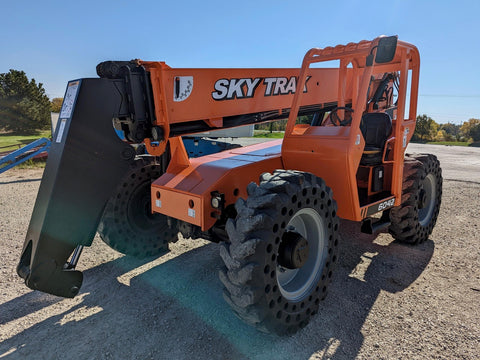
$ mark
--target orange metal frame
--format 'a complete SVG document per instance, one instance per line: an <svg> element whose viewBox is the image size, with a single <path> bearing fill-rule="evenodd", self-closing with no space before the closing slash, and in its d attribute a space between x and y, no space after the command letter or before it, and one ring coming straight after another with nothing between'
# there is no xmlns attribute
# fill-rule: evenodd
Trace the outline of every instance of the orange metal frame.
<svg viewBox="0 0 480 360"><path fill-rule="evenodd" d="M394 60L386 64L365 66L367 56L372 52L375 56L379 38L372 41L363 41L357 44L340 45L323 49L312 49L305 55L300 76L300 86L306 78L309 67L314 63L332 60L340 60L338 99L339 107L346 103L345 93L347 66L351 64L354 75L353 82L352 107L354 111L351 127L307 127L295 125L296 116L302 100L303 93L296 93L286 130L282 151L282 158L285 168L311 172L323 178L332 189L338 205L338 213L340 217L356 221L362 220L366 215L366 208L391 198L395 198L394 205L400 205L402 185L404 151L415 129L418 90L419 68L420 59L417 47L399 40ZM362 116L366 110L367 93L373 75L382 74L400 71L400 84L396 116L393 120L393 132L388 142L393 144L393 172L391 178L390 189L392 196L376 203L360 207L356 175L365 144L360 128ZM411 78L409 112L405 119L405 112L409 70L412 70Z"/></svg>
<svg viewBox="0 0 480 360"><path fill-rule="evenodd" d="M159 155L164 153L168 141L172 157L166 173L152 184L152 210L199 226L203 230L208 230L216 221L215 210L210 203L213 191L225 194L225 204L232 204L240 197L246 198L246 186L252 181L257 181L261 173L283 168L310 172L323 178L332 189L338 205L338 216L355 221L363 220L378 205L380 211L384 202L393 199L395 205L400 205L404 153L415 127L419 72L419 53L415 46L398 40L395 58L390 63L365 66L368 54L375 55L379 37L375 40L310 50L305 56L301 69L174 69L161 62L141 62L150 71L156 110L156 125L163 128L166 140L157 144L147 143L148 152ZM383 162L390 169L387 184L390 195L371 204L360 204L356 175L365 144L360 128L362 116L367 110L367 96L372 77L395 72L399 74L398 101L393 122L393 132L388 141L393 150L393 156ZM269 111L284 111L291 108L283 144L281 140L242 148L190 160L180 138L168 138L170 124L202 120L221 129L223 117ZM301 125L295 124L300 107L312 105L325 107L332 104L343 106L350 103L354 111L351 125L334 127ZM194 79L187 99L174 102L175 82L181 77ZM337 59L341 65L336 69L310 68L310 64ZM216 89L226 90L232 84L231 99L217 100L213 95ZM277 94L273 92L278 81ZM405 115L407 104L410 110Z"/></svg>

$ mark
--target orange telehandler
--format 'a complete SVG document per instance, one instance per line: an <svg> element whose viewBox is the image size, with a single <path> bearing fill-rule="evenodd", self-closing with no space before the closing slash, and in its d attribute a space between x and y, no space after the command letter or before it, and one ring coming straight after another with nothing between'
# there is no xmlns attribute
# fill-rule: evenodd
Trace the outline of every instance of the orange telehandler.
<svg viewBox="0 0 480 360"><path fill-rule="evenodd" d="M442 181L440 165L435 156L427 154L406 155L405 150L415 128L419 75L419 54L417 48L392 36L307 51L301 69L173 69L163 62L129 61L106 61L97 66L98 78L69 81L17 271L30 288L65 297L73 297L79 292L83 277L75 268L83 247L90 245L97 230L106 243L122 253L139 257L159 255L168 251L168 243L176 241L180 232L185 238L202 238L221 243L220 252L224 265L218 276L225 287L224 298L241 318L262 330L281 334L294 332L306 325L325 296L338 256L339 218L362 222L361 230L370 234L386 228L396 240L410 244L422 243L430 235L437 218L441 201ZM284 139L225 151L197 158L189 158L182 140L183 135L272 121L288 118ZM337 68L321 68L311 65L336 59ZM144 143L149 154L138 154L132 144ZM118 137L114 129L123 133L124 141Z"/></svg>

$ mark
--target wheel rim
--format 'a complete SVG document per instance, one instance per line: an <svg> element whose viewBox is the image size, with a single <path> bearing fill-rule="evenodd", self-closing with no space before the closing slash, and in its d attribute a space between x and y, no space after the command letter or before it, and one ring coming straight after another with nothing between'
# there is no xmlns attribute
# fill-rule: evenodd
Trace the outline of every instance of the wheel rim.
<svg viewBox="0 0 480 360"><path fill-rule="evenodd" d="M419 222L421 226L425 226L429 223L432 218L435 205L435 201L436 185L435 176L430 173L425 178L422 183L422 187L425 192L425 198L424 207L419 210Z"/></svg>
<svg viewBox="0 0 480 360"><path fill-rule="evenodd" d="M281 293L288 301L297 301L301 300L310 294L312 289L317 283L319 279L327 257L328 249L328 243L326 240L326 228L323 219L315 209L311 208L307 208L299 210L293 216L286 227L291 231L296 231L308 241L309 253L307 261L301 268L295 269L287 269L277 264L277 282Z"/></svg>

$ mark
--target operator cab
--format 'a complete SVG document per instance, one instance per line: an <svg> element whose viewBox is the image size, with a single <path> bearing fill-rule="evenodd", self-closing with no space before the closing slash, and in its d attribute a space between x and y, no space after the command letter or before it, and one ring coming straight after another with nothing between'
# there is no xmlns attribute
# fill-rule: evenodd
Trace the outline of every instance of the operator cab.
<svg viewBox="0 0 480 360"><path fill-rule="evenodd" d="M389 114L381 112L375 113L367 113L363 115L360 128L365 141L365 146L360 164L363 165L373 165L382 163L385 145L388 138L392 132L392 121Z"/></svg>
<svg viewBox="0 0 480 360"><path fill-rule="evenodd" d="M383 159L383 154L388 155L388 151L384 151L385 145L392 132L392 119L388 112L372 112L370 113L365 113L362 117L360 128L362 134L365 141L365 146L360 164L367 166L381 164ZM317 112L313 114L310 126L350 126L354 110L349 107L337 107L328 112Z"/></svg>

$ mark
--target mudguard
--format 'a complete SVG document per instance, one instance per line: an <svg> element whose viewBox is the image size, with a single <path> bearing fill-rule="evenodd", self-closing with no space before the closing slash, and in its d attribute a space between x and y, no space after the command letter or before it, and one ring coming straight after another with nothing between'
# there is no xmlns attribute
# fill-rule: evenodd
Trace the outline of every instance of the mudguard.
<svg viewBox="0 0 480 360"><path fill-rule="evenodd" d="M128 144L120 140L113 127L112 120L128 111L125 99L124 82L120 80L108 79L82 79L69 82L44 173L35 204L17 271L29 288L64 297L74 297L79 291L83 278L82 273L67 266L71 254L78 245L89 246L93 239L105 205L111 194L127 171L135 156L135 150Z"/></svg>

